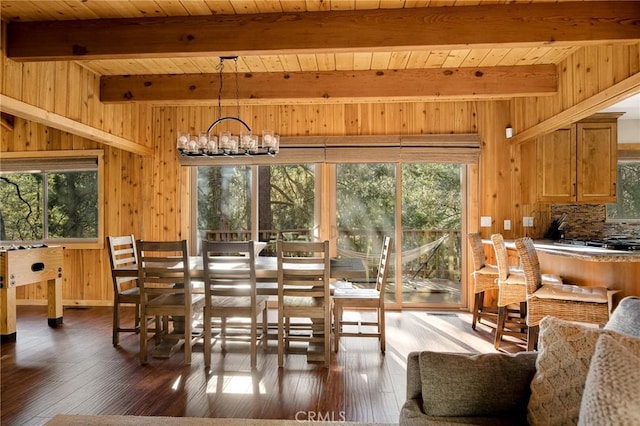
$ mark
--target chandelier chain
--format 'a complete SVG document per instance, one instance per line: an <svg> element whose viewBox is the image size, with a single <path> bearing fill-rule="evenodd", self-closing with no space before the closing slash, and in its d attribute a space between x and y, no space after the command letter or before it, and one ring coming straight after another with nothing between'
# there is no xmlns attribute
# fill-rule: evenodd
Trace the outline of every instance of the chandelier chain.
<svg viewBox="0 0 640 426"><path fill-rule="evenodd" d="M219 120L222 116L222 112L221 101L223 89L223 79L224 59L222 58L221 57L217 66L217 69L219 73L219 77L220 83L219 81L218 102L218 118Z"/></svg>
<svg viewBox="0 0 640 426"><path fill-rule="evenodd" d="M239 91L239 87L238 66L238 58L236 57L234 58L235 68L235 75L236 95L236 111L237 109L236 116L240 118L240 112Z"/></svg>

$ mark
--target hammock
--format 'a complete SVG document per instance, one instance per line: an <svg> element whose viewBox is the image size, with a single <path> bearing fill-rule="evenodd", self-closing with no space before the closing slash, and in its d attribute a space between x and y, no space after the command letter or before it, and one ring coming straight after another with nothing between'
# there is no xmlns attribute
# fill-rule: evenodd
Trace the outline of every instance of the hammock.
<svg viewBox="0 0 640 426"><path fill-rule="evenodd" d="M436 240L421 246L408 250L402 251L402 258L403 264L419 259L422 255L428 255L428 261L443 242L450 236L446 234ZM342 257L356 258L360 259L368 266L377 266L380 259L380 254L368 254L344 248L338 248L338 255ZM391 257L395 257L393 253Z"/></svg>

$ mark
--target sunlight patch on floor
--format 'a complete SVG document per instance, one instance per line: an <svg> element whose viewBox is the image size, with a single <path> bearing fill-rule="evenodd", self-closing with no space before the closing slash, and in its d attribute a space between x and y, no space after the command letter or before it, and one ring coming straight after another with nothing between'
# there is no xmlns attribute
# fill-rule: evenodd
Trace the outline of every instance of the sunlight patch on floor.
<svg viewBox="0 0 640 426"><path fill-rule="evenodd" d="M262 395L266 394L266 390L262 381L255 382L256 379L248 375L238 376L240 375L228 375L223 377L214 376L209 379L206 391L208 394L223 393L221 394L250 395Z"/></svg>
<svg viewBox="0 0 640 426"><path fill-rule="evenodd" d="M180 374L171 387L174 391L179 389L182 382L182 377Z"/></svg>

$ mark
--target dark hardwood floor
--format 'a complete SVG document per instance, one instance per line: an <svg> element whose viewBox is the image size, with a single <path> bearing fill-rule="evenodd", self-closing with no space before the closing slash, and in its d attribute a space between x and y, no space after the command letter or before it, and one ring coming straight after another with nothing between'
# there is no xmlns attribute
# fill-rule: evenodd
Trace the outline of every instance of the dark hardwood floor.
<svg viewBox="0 0 640 426"><path fill-rule="evenodd" d="M55 329L47 327L46 307L18 306L17 342L1 344L1 373L0 416L2 425L41 425L57 414L177 416L282 419L315 419L391 423L397 423L400 409L405 400L406 360L408 352L424 350L468 352L493 352L493 336L489 327L480 324L475 332L470 328L471 316L467 313L408 311L387 313L387 355L380 354L376 338L342 338L340 352L333 353L330 368L307 363L305 355L287 355L284 369L278 369L276 344L272 341L266 352L259 351L257 369L251 373L247 346L230 347L224 356L218 344L213 348L212 371L205 371L201 345L195 345L191 366L183 366L182 351L167 360L149 358L149 364L141 367L138 360L138 335L121 333L119 348L111 345L111 307L64 308L64 325ZM502 345L507 353L525 350L515 340ZM132 310L125 308L124 320L132 320Z"/></svg>

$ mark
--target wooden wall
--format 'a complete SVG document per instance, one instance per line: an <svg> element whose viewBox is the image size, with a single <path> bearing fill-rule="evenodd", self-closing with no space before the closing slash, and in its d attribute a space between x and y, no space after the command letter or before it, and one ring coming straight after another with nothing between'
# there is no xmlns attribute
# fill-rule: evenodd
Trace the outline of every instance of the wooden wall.
<svg viewBox="0 0 640 426"><path fill-rule="evenodd" d="M0 56L0 93L57 114L149 147L150 127L148 121L151 107L137 104L102 104L99 99L99 77L74 62L56 62L20 63L6 58L4 50Z"/></svg>
<svg viewBox="0 0 640 426"><path fill-rule="evenodd" d="M39 125L17 120L14 132L3 131L1 151L57 149L90 149L101 147L105 149L106 183L105 235L134 233L137 237L149 239L187 238L189 218L187 214L189 181L186 169L179 166L175 148L175 134L178 129L204 129L217 114L214 107L153 107L142 105L102 105L97 101L98 78L74 63L17 64L2 56L1 92L5 95L17 98L153 148L153 156L144 158ZM481 230L484 237L500 231L509 239L526 234L521 222L523 215L530 215L538 206L524 204L521 195L524 190L521 164L526 160L526 145L513 145L505 138L504 130L507 125L529 126L582 99L582 95L567 100L558 96L517 101L382 103L333 105L299 105L243 106L240 114L257 129L275 128L283 135L365 135L478 132L483 140L479 166L470 168L470 218L467 231ZM63 289L65 304L111 304L111 285L106 248L101 250L67 250L65 257L65 275ZM625 47L627 54L616 48L601 48L625 59L593 63L589 72L573 74L571 65L601 50L595 47L579 51L566 61L567 70L562 72L562 85L569 85L577 78L588 79L576 86L575 93L582 93L580 87L592 87L594 78L615 82L625 75L638 72L637 45ZM29 286L18 296L25 303L44 302L45 294L39 286ZM478 228L480 216L491 216L494 224L489 228ZM512 231L503 231L503 219L512 220ZM617 71L607 72L612 66Z"/></svg>
<svg viewBox="0 0 640 426"><path fill-rule="evenodd" d="M516 99L513 104L513 125L515 134L520 132L557 115L566 110L582 103L588 105L591 98L616 84L640 73L640 43L633 44L616 44L600 46L591 46L578 49L558 65L559 78L557 94L552 96L529 97ZM589 112L573 121L585 118L593 113Z"/></svg>
<svg viewBox="0 0 640 426"><path fill-rule="evenodd" d="M188 174L186 169L179 166L175 148L175 129L200 129L209 125L215 112L211 107L159 107L152 110L151 136L154 158L145 159L113 148L105 147L106 188L105 235L133 233L140 238L153 239L187 238ZM252 125L257 128L265 128L281 121L278 131L287 135L349 135L372 134L453 133L481 132L483 142L480 169L492 170L494 162L508 164L510 149L505 150L495 147L501 144L506 147L502 128L508 120L509 102L418 103L414 104L376 104L265 106L244 107L241 113L243 117L252 117ZM67 250L65 257L66 276L63 286L65 304L109 304L111 300L111 284L106 247L102 250ZM89 149L100 147L96 143L36 124L18 120L14 132L2 132L2 150ZM500 192L494 187L487 196L481 195L482 214L497 216L494 210L502 205L495 203L496 193ZM19 297L44 303L45 295L38 286L26 286ZM491 173L482 175L482 186L502 184Z"/></svg>
<svg viewBox="0 0 640 426"><path fill-rule="evenodd" d="M0 57L0 93L127 139L149 146L151 142L151 107L144 105L104 105L99 102L99 77L72 62L18 63L7 59L3 51ZM142 228L141 203L144 186L142 176L145 166L153 163L153 158L144 159L139 156L100 144L90 140L35 123L16 118L13 131L2 128L0 138L1 152L12 151L27 151L103 149L105 163L105 235L139 233ZM112 303L112 287L107 249L99 250L65 250L63 293L63 298L66 304L107 305ZM17 288L17 299L27 299L28 303L46 303L46 285L39 284Z"/></svg>

